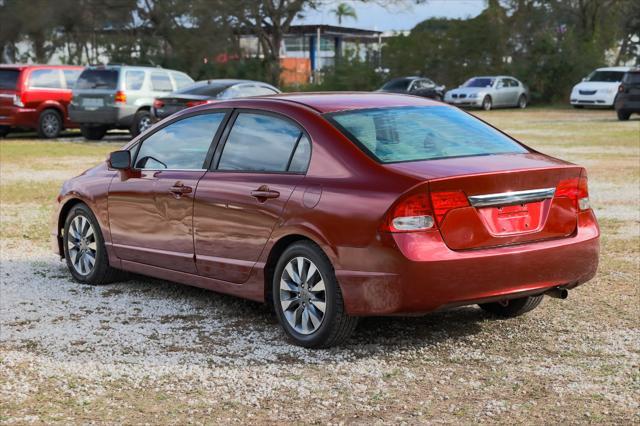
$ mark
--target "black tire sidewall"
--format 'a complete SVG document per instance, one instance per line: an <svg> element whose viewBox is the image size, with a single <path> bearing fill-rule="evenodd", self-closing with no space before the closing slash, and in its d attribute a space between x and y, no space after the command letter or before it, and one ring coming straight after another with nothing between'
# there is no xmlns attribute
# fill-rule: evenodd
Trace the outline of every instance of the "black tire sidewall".
<svg viewBox="0 0 640 426"><path fill-rule="evenodd" d="M81 128L81 132L84 138L91 140L101 140L105 136L107 129L102 126L94 126L82 125Z"/></svg>
<svg viewBox="0 0 640 426"><path fill-rule="evenodd" d="M337 313L337 287L338 285L334 270L326 255L313 243L302 242L300 243L295 243L286 249L281 256L276 266L272 282L272 296L274 309L280 323L288 336L298 344L305 347L313 347L321 345L330 337ZM322 323L317 331L309 335L304 335L297 332L290 326L282 311L279 288L280 278L285 267L290 260L299 256L305 257L313 262L321 273L325 285L326 309Z"/></svg>
<svg viewBox="0 0 640 426"><path fill-rule="evenodd" d="M527 97L523 94L522 96L521 94L518 100L518 104L517 107L521 109L525 109L527 106Z"/></svg>
<svg viewBox="0 0 640 426"><path fill-rule="evenodd" d="M150 111L146 110L143 110L139 111L135 114L133 123L131 129L131 133L133 137L137 136L141 133L140 128L140 124L141 120L145 117L148 117L151 121L151 115Z"/></svg>
<svg viewBox="0 0 640 426"><path fill-rule="evenodd" d="M58 137L62 130L63 125L62 120L60 113L55 110L51 109L47 109L42 112L39 116L38 121L38 129L37 129L39 137L45 138L49 139ZM44 118L49 115L54 117L57 121L58 125L57 132L54 134L46 134L45 130L43 127Z"/></svg>
<svg viewBox="0 0 640 426"><path fill-rule="evenodd" d="M100 227L94 215L87 205L81 203L71 208L65 220L63 239L63 247L66 263L69 270L75 280L82 283L93 284L97 284L109 266L104 241ZM81 214L88 220L93 228L96 239L96 262L92 271L87 275L82 275L77 272L71 263L68 248L68 233L69 227L73 219Z"/></svg>
<svg viewBox="0 0 640 426"><path fill-rule="evenodd" d="M490 111L492 108L492 101L491 97L487 95L483 99L482 105L482 109L486 111ZM487 109L486 105L490 105L489 106Z"/></svg>

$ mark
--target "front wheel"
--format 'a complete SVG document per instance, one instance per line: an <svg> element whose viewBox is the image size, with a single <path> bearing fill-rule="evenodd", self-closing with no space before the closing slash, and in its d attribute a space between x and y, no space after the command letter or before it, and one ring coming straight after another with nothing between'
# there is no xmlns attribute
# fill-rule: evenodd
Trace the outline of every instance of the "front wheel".
<svg viewBox="0 0 640 426"><path fill-rule="evenodd" d="M47 109L41 113L38 119L38 124L37 131L39 138L45 138L49 139L58 137L62 129L63 124L62 119L60 113L55 110L51 109Z"/></svg>
<svg viewBox="0 0 640 426"><path fill-rule="evenodd" d="M488 111L492 109L492 101L491 97L487 95L488 96L485 96L482 102L482 109L486 111Z"/></svg>
<svg viewBox="0 0 640 426"><path fill-rule="evenodd" d="M627 111L622 110L618 110L616 111L618 119L618 120L622 121L626 121L629 120L631 113Z"/></svg>
<svg viewBox="0 0 640 426"><path fill-rule="evenodd" d="M273 303L279 321L288 336L297 345L309 348L330 347L344 342L356 328L358 319L347 315L344 308L343 297L332 266L324 252L315 244L309 241L293 243L282 254L276 266L272 286Z"/></svg>
<svg viewBox="0 0 640 426"><path fill-rule="evenodd" d="M544 296L540 295L538 296L531 296L520 298L491 303L482 304L478 305L485 311L497 316L508 318L516 317L535 309L541 302Z"/></svg>
<svg viewBox="0 0 640 426"><path fill-rule="evenodd" d="M525 95L520 95L520 96L518 100L518 108L523 109L525 109L527 106L527 99Z"/></svg>
<svg viewBox="0 0 640 426"><path fill-rule="evenodd" d="M63 237L63 246L66 263L71 274L76 281L83 283L95 285L106 284L123 278L125 272L112 268L109 264L103 237L97 220L87 205L83 204L76 204L68 214L65 223Z"/></svg>

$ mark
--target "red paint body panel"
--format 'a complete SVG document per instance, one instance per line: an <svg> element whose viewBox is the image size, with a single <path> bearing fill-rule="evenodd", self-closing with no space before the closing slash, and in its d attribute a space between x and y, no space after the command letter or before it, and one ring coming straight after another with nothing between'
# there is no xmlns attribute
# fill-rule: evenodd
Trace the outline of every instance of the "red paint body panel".
<svg viewBox="0 0 640 426"><path fill-rule="evenodd" d="M0 69L20 70L16 90L0 90L0 125L15 128L28 128L33 129L37 128L40 113L46 109L54 109L60 113L65 128L74 128L79 126L69 120L68 107L72 97L72 88L35 88L29 86L29 79L33 71L42 69L69 70L81 71L84 67L77 66L55 65L4 65ZM13 94L19 96L24 105L23 107L15 106L10 98Z"/></svg>
<svg viewBox="0 0 640 426"><path fill-rule="evenodd" d="M109 171L103 164L64 184L60 206L54 220L54 237L58 248L64 203L75 198L86 202L98 216L113 266L256 300L265 300L270 282L267 273L273 265L272 249L284 238L306 238L319 245L333 264L344 297L347 313L354 315L384 315L426 312L451 306L537 294L557 285L572 287L592 279L598 264L599 230L592 210L578 212L568 198L558 197L497 211L495 207L462 207L447 212L439 228L421 232L393 233L379 231L386 214L398 199L407 194L434 191L463 191L467 196L556 187L559 180L579 177L583 168L537 153L457 158L382 165L373 160L322 117L321 113L347 109L407 105L443 105L423 98L384 94L295 94L252 99L240 99L195 107L179 113L159 125L189 114L210 110L240 108L263 110L290 118L304 128L312 142L312 158L306 175L217 172L171 172L165 185L146 172ZM179 180L194 187L194 192L177 201L166 194L167 186ZM277 199L258 200L249 193L264 186L281 193ZM145 134L131 141L127 147L135 146Z"/></svg>

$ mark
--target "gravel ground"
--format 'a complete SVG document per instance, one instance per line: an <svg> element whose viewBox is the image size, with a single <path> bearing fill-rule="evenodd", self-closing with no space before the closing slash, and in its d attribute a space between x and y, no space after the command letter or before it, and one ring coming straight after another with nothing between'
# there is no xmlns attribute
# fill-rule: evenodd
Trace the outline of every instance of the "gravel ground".
<svg viewBox="0 0 640 426"><path fill-rule="evenodd" d="M483 117L541 150L589 166L591 196L603 230L601 267L596 279L572 292L568 300L546 299L539 309L523 317L505 321L493 319L474 306L412 318L370 318L362 321L353 339L343 347L326 350L304 350L288 343L269 309L262 305L176 284L140 277L100 288L72 283L64 265L49 252L46 238L49 204L10 192L8 185L25 180L56 192L60 181L98 160L123 141L95 145L95 154L75 157L78 170L55 166L30 168L4 148L0 170L2 239L0 245L0 424L83 423L176 424L293 422L300 423L640 423L640 294L637 287L640 280L640 120L621 124L611 120L612 111L580 114L564 110L486 112ZM74 137L37 144L73 145L79 142ZM610 132L622 132L612 143L608 138ZM559 135L562 141L554 144L549 135ZM587 139L584 146L571 140Z"/></svg>

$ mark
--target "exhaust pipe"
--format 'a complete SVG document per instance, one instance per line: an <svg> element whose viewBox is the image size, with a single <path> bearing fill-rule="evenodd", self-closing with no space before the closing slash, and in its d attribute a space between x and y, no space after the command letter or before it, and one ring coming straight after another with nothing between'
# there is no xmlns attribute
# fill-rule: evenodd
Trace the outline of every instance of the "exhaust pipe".
<svg viewBox="0 0 640 426"><path fill-rule="evenodd" d="M563 287L555 287L546 291L544 294L550 297L561 299L567 299L568 295L569 294L567 289Z"/></svg>

